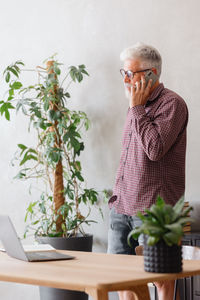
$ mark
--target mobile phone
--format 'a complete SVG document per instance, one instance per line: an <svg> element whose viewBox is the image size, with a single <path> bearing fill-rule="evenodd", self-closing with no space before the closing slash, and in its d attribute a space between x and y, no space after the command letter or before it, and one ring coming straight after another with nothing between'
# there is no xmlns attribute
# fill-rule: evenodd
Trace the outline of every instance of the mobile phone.
<svg viewBox="0 0 200 300"><path fill-rule="evenodd" d="M150 79L152 79L151 87L155 84L158 79L158 76L151 70L150 70L145 73L145 77L146 87Z"/></svg>

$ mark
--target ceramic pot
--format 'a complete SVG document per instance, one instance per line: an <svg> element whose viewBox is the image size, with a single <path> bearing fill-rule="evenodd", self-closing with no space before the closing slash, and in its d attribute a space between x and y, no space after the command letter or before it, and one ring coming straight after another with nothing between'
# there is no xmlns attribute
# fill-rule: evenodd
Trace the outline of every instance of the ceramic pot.
<svg viewBox="0 0 200 300"><path fill-rule="evenodd" d="M164 273L178 273L182 271L182 247L177 245L169 246L163 241L159 241L156 245L152 246L148 246L147 244L147 240L145 237L144 244L144 249L143 253L144 257L144 267L145 271L149 272Z"/></svg>
<svg viewBox="0 0 200 300"><path fill-rule="evenodd" d="M39 237L39 235L36 239L39 243L44 244L49 244L55 248L61 250L66 250L83 251L90 252L92 251L93 237L92 235L88 235L84 236L80 235L78 235L75 237L64 238L60 237ZM88 300L88 296L86 293L82 292L59 289L44 287L40 286L42 287L39 287L40 295L40 300Z"/></svg>

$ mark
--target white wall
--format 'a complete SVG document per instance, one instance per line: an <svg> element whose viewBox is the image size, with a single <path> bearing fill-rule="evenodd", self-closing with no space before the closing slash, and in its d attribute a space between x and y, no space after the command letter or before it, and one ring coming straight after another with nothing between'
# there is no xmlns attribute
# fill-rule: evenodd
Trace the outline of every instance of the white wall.
<svg viewBox="0 0 200 300"><path fill-rule="evenodd" d="M200 5L199 0L142 0L138 1L130 0L103 0L99 1L85 0L37 0L33 1L21 0L0 0L0 70L17 59L21 59L25 62L27 67L33 67L41 63L45 58L57 52L59 59L68 65L85 63L91 76L77 87L72 88L72 99L74 107L85 110L92 122L92 127L86 138L86 149L83 155L83 165L88 181L88 185L97 189L112 188L119 159L120 151L120 142L123 124L127 108L127 102L124 96L122 81L119 72L120 67L119 54L123 48L140 41L152 44L159 49L163 57L163 67L162 80L167 87L179 93L187 102L190 114L188 131L187 168L187 177L186 198L195 208L193 215L196 219L195 228L199 226L200 204L199 182L200 174L199 161L200 145L199 136L200 102L199 98L200 36L200 21L199 17ZM0 212L11 216L19 234L23 234L25 207L29 200L26 184L11 180L17 171L9 165L16 148L16 144L20 142L32 143L33 136L28 135L25 129L25 121L22 117L12 114L12 123L0 119L1 133L0 162L1 179L0 184L1 195ZM39 299L37 288L28 286L0 283L1 300L19 299ZM95 218L99 218L99 225L92 225L89 230L95 234L95 251L106 251L108 215L108 209L104 205L105 221L101 220L94 211ZM5 91L1 81L0 96Z"/></svg>

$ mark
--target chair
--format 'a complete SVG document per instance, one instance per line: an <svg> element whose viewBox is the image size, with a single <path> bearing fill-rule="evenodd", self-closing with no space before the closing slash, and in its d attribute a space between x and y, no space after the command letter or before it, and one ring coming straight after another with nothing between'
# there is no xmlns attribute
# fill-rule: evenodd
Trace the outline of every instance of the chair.
<svg viewBox="0 0 200 300"><path fill-rule="evenodd" d="M182 248L182 256L184 260L200 260L200 249L199 247L191 246L187 246L183 245ZM143 246L137 246L135 249L136 255L143 255ZM178 281L179 280L175 280L174 295L174 300L176 300L177 291ZM185 287L186 290L186 281L184 281Z"/></svg>

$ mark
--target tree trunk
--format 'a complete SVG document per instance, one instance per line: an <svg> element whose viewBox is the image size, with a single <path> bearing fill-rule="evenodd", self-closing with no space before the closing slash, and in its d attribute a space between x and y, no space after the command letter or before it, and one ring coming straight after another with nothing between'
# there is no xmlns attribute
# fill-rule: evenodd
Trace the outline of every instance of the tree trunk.
<svg viewBox="0 0 200 300"><path fill-rule="evenodd" d="M53 195L54 205L56 213L59 209L64 203L65 202L64 193L63 173L62 159L60 159L57 164L56 167L54 174L54 180ZM62 230L62 225L63 221L61 216L60 215L56 222L56 228L57 232L61 232ZM51 68L53 65L54 61L48 61L47 64L47 71L51 74L55 74L55 78L56 78L56 74L54 72ZM52 125L52 131L56 132L57 135L59 135L57 128L57 123L56 121L53 127ZM55 145L55 147L59 147L60 149L61 144L61 140L59 136L59 141ZM57 90L57 86L55 84L53 92L52 90L51 92L56 95ZM56 105L52 103L51 105L53 110L58 110Z"/></svg>

